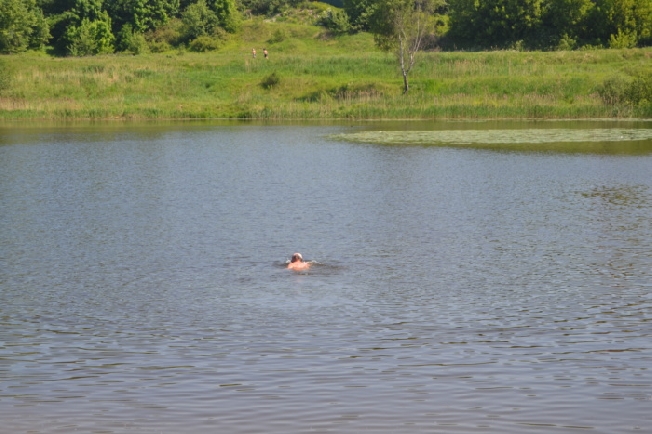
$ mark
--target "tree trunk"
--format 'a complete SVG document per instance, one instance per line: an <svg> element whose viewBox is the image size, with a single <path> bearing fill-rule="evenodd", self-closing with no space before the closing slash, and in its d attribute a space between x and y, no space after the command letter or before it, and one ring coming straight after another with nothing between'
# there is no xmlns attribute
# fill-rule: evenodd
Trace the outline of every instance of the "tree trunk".
<svg viewBox="0 0 652 434"><path fill-rule="evenodd" d="M408 77L408 73L411 66L406 66L406 61L405 57L407 48L409 50L407 39L403 34L399 38L399 61L404 84L404 89L403 93L405 94L409 91Z"/></svg>

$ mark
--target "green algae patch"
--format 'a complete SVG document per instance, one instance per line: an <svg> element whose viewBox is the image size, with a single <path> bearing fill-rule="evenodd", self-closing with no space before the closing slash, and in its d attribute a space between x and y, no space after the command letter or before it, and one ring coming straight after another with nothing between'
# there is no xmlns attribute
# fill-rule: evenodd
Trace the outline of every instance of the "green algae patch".
<svg viewBox="0 0 652 434"><path fill-rule="evenodd" d="M406 145L460 147L532 151L579 152L617 154L641 154L652 153L652 128L612 128L608 129L526 129L504 130L454 130L432 131L361 131L334 135L333 138L352 142L386 145Z"/></svg>

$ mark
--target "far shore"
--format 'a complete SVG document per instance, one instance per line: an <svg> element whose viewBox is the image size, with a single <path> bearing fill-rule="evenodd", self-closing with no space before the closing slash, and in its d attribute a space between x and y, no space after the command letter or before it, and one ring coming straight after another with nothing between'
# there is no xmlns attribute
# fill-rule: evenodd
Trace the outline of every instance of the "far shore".
<svg viewBox="0 0 652 434"><path fill-rule="evenodd" d="M67 120L125 120L242 119L287 120L486 119L652 119L652 102L632 103L617 94L640 74L644 74L652 62L652 48L550 52L422 52L410 77L410 92L402 94L402 82L394 55L379 51L368 34L349 35L331 39L320 38L316 33L304 32L303 36L268 45L269 59L251 58L251 46L262 47L265 41L233 42L216 52L198 53L182 51L136 55L112 55L58 58L41 53L27 53L0 57L0 61L9 75L10 84L0 91L0 119Z"/></svg>

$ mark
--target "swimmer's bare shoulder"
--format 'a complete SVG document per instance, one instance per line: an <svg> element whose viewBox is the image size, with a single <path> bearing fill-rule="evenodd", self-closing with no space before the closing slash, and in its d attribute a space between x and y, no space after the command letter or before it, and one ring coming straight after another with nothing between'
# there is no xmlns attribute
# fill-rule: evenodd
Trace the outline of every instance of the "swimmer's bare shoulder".
<svg viewBox="0 0 652 434"><path fill-rule="evenodd" d="M301 254L299 253L294 253L291 260L287 267L289 269L297 271L300 271L309 269L311 265L311 263L307 262L304 261Z"/></svg>
<svg viewBox="0 0 652 434"><path fill-rule="evenodd" d="M306 270L310 268L311 264L307 262L302 262L304 263L290 263L287 268L293 270L299 271L304 270Z"/></svg>

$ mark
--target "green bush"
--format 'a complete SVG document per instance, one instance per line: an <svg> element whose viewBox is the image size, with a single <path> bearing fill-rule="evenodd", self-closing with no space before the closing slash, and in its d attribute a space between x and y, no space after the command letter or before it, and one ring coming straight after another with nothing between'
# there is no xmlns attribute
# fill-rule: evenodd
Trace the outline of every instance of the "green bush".
<svg viewBox="0 0 652 434"><path fill-rule="evenodd" d="M575 38L571 37L567 34L564 34L560 39L557 44L556 50L559 51L571 51L577 48L577 42Z"/></svg>
<svg viewBox="0 0 652 434"><path fill-rule="evenodd" d="M287 35L284 28L278 28L274 30L274 31L271 38L270 38L268 42L271 43L278 43L283 42L287 37Z"/></svg>
<svg viewBox="0 0 652 434"><path fill-rule="evenodd" d="M160 53L168 51L172 49L172 46L166 42L151 41L148 43L149 49L152 53Z"/></svg>
<svg viewBox="0 0 652 434"><path fill-rule="evenodd" d="M206 2L206 0L199 0L199 1L188 6L186 10L182 13L183 30L182 32L186 40L196 39L202 36L206 36L212 33L219 24L218 16L210 8Z"/></svg>
<svg viewBox="0 0 652 434"><path fill-rule="evenodd" d="M624 30L619 29L616 35L611 34L609 44L610 48L620 49L627 48L632 48L637 46L638 42L638 37L635 31L627 32L622 31Z"/></svg>
<svg viewBox="0 0 652 434"><path fill-rule="evenodd" d="M210 6L219 19L219 26L230 33L235 33L241 28L241 17L238 9L236 0L210 0Z"/></svg>
<svg viewBox="0 0 652 434"><path fill-rule="evenodd" d="M145 33L145 37L148 42L152 52L159 52L168 51L171 47L179 44L182 40L183 22L179 19L174 19L166 24L151 31Z"/></svg>
<svg viewBox="0 0 652 434"><path fill-rule="evenodd" d="M335 34L342 34L349 33L352 29L348 16L343 10L338 9L334 10L329 7L321 16L318 22L318 24L325 27L329 30Z"/></svg>
<svg viewBox="0 0 652 434"><path fill-rule="evenodd" d="M633 79L628 79L621 76L615 76L607 79L596 89L605 105L618 106L618 105L641 106L649 105L652 101L652 73L651 72L641 73L633 77Z"/></svg>
<svg viewBox="0 0 652 434"><path fill-rule="evenodd" d="M206 36L200 36L189 43L188 47L189 51L198 52L202 52L217 51L221 45L220 41L210 37Z"/></svg>
<svg viewBox="0 0 652 434"><path fill-rule="evenodd" d="M628 101L632 104L636 106L650 104L652 103L652 72L648 72L647 74L641 74L635 77L626 89L625 94Z"/></svg>
<svg viewBox="0 0 652 434"><path fill-rule="evenodd" d="M118 35L118 50L134 54L141 54L146 53L150 50L148 44L143 34L138 32L135 32L130 24L125 24Z"/></svg>
<svg viewBox="0 0 652 434"><path fill-rule="evenodd" d="M262 87L267 90L269 90L276 86L280 83L280 77L275 73L277 72L271 72L273 73L268 76L263 78L263 79L260 83L261 87Z"/></svg>
<svg viewBox="0 0 652 434"><path fill-rule="evenodd" d="M597 89L597 92L605 105L620 105L626 102L626 93L628 86L627 79L621 76L615 76L607 78Z"/></svg>
<svg viewBox="0 0 652 434"><path fill-rule="evenodd" d="M83 56L107 53L111 53L115 50L113 45L115 38L111 31L111 20L106 12L101 12L100 19L92 21L86 18L83 18L79 26L69 26L64 37L69 42L67 46L68 53L74 56Z"/></svg>

